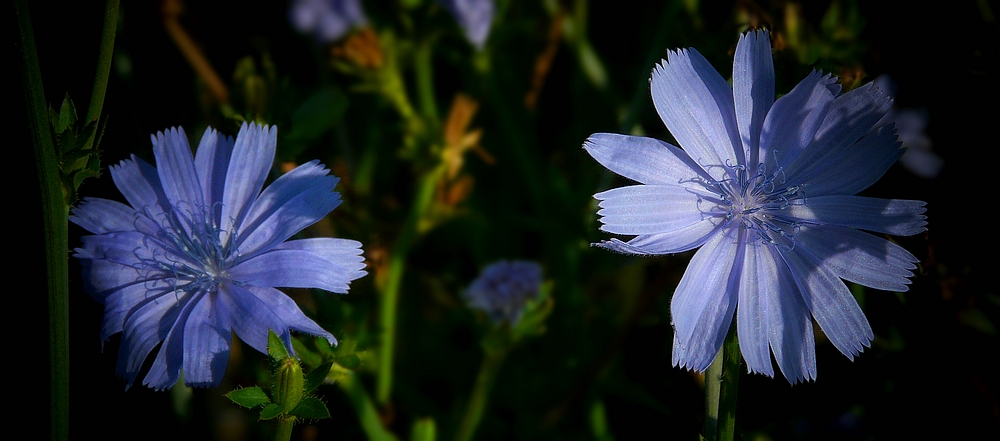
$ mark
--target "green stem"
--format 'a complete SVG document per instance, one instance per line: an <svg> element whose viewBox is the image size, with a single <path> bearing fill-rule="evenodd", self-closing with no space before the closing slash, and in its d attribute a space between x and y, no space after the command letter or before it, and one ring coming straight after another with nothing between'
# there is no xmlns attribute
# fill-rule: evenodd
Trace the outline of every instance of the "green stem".
<svg viewBox="0 0 1000 441"><path fill-rule="evenodd" d="M735 434L735 419L738 385L741 369L742 356L740 352L736 329L732 326L725 340L723 347L705 374L706 390L706 414L704 432L705 438L711 441L733 441Z"/></svg>
<svg viewBox="0 0 1000 441"><path fill-rule="evenodd" d="M370 441L397 441L397 437L387 430L382 424L380 420L374 404L365 389L356 376L352 373L347 375L338 381L338 383L347 396L349 401L356 411L363 430Z"/></svg>
<svg viewBox="0 0 1000 441"><path fill-rule="evenodd" d="M431 41L426 41L419 45L415 55L415 70L417 91L423 117L435 128L439 123L439 117L435 100L434 86L433 81L433 54Z"/></svg>
<svg viewBox="0 0 1000 441"><path fill-rule="evenodd" d="M438 180L445 170L442 165L421 177L418 189L405 224L392 249L380 307L381 332L378 363L376 396L379 403L384 404L388 402L391 393L393 376L392 371L398 305L406 258L420 229L420 224L431 205Z"/></svg>
<svg viewBox="0 0 1000 441"><path fill-rule="evenodd" d="M477 376L475 384L455 438L456 441L470 441L475 433L487 405L492 387L508 351L502 350L486 354Z"/></svg>
<svg viewBox="0 0 1000 441"><path fill-rule="evenodd" d="M85 122L89 124L100 119L101 113L106 92L113 54L114 44L117 26L117 20L120 0L108 0L106 6L101 43L93 87ZM97 131L96 129L90 136L86 145L92 147Z"/></svg>
<svg viewBox="0 0 1000 441"><path fill-rule="evenodd" d="M53 440L68 440L69 418L69 367L68 284L68 211L59 174L59 169L49 123L49 119L30 17L26 0L17 0L14 5L21 38L16 44L29 124L40 184L44 225L49 322L50 420L50 435Z"/></svg>
<svg viewBox="0 0 1000 441"><path fill-rule="evenodd" d="M296 417L289 415L278 417L278 424L274 436L274 441L289 441L291 438L293 428L296 421Z"/></svg>

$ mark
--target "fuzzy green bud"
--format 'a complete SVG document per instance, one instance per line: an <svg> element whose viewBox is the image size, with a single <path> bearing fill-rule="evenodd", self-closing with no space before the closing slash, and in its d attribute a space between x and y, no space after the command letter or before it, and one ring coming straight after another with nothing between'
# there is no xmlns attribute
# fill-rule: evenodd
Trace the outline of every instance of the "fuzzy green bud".
<svg viewBox="0 0 1000 441"><path fill-rule="evenodd" d="M273 391L273 399L274 403L281 407L283 411L289 412L297 406L303 397L304 381L304 377L302 369L298 361L293 358L287 358L281 362L275 371L275 382Z"/></svg>

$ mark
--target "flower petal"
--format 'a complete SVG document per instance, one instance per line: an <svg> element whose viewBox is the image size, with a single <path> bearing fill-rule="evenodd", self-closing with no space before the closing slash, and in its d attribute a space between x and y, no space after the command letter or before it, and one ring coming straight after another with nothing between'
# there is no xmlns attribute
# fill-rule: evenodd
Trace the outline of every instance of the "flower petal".
<svg viewBox="0 0 1000 441"><path fill-rule="evenodd" d="M856 148L852 154L860 163L867 163L874 157L880 157L885 149L892 149L879 138L880 143L872 143L873 139L863 148L857 148L865 138L870 138L873 130L877 123L892 106L892 99L869 83L838 96L831 105L826 116L807 149L810 153L798 156L785 170L788 182L794 185L800 183L807 182L814 184L821 182L815 175L820 172L831 171L835 174L849 171L848 164L843 163L844 159L852 159L846 153L849 149ZM873 182L884 174L884 169L876 172ZM814 188L813 194L827 194L817 192ZM865 167L866 174L871 168ZM842 194L854 194L846 192L838 192Z"/></svg>
<svg viewBox="0 0 1000 441"><path fill-rule="evenodd" d="M803 204L790 204L779 214L802 221L824 225L834 225L896 235L907 236L926 231L925 202L912 200L883 199L849 195L829 195L805 198Z"/></svg>
<svg viewBox="0 0 1000 441"><path fill-rule="evenodd" d="M848 228L829 226L804 226L795 238L796 244L807 249L822 261L822 265L843 279L873 288L899 292L906 292L918 259L901 247L885 239L866 233Z"/></svg>
<svg viewBox="0 0 1000 441"><path fill-rule="evenodd" d="M292 347L289 329L282 318L275 313L268 304L263 302L253 293L244 287L231 283L222 283L219 288L219 294L217 306L219 313L228 316L233 330L241 340L261 353L267 353L268 330L273 331L285 344L287 349L291 351Z"/></svg>
<svg viewBox="0 0 1000 441"><path fill-rule="evenodd" d="M601 229L610 233L636 235L674 232L702 222L709 223L721 221L725 214L719 207L720 202L711 194L696 187L690 187L659 185L636 185L616 188L599 193L593 196L600 201L598 214L602 223Z"/></svg>
<svg viewBox="0 0 1000 441"><path fill-rule="evenodd" d="M212 220L214 225L220 225L222 205L227 173L232 154L234 139L222 135L209 126L204 133L197 150L194 163L203 192L203 199L207 206L211 207L214 216Z"/></svg>
<svg viewBox="0 0 1000 441"><path fill-rule="evenodd" d="M806 150L824 121L829 110L841 88L835 77L814 70L787 94L776 101L764 121L760 143L760 152L761 162L767 165L770 172L787 167Z"/></svg>
<svg viewBox="0 0 1000 441"><path fill-rule="evenodd" d="M162 343L148 373L143 380L143 384L156 390L163 390L169 388L176 383L180 375L180 371L186 362L185 355L184 341L187 337L185 330L190 318L191 312L207 296L202 292L192 293L183 300L175 316L171 321L169 330L162 339ZM197 354L202 358L207 354Z"/></svg>
<svg viewBox="0 0 1000 441"><path fill-rule="evenodd" d="M673 365L698 371L706 370L719 351L729 329L737 304L738 277L742 270L736 266L736 262L742 262L745 246L745 235L741 229L729 228L712 238L695 253L679 283L671 302L671 314L674 330Z"/></svg>
<svg viewBox="0 0 1000 441"><path fill-rule="evenodd" d="M226 176L221 217L223 236L240 233L240 228L251 205L262 189L275 157L277 127L244 123L236 139ZM230 240L228 236L221 238L224 245Z"/></svg>
<svg viewBox="0 0 1000 441"><path fill-rule="evenodd" d="M666 142L651 138L605 133L597 133L590 136L585 142L583 147L593 158L610 170L622 176L644 184L680 185L698 178L711 179L683 150Z"/></svg>
<svg viewBox="0 0 1000 441"><path fill-rule="evenodd" d="M328 341L331 345L337 345L337 340L332 334L321 327L314 321L305 315L292 299L279 290L273 288L248 285L244 287L256 296L258 300L269 307L277 316L281 318L290 330L309 334L322 337Z"/></svg>
<svg viewBox="0 0 1000 441"><path fill-rule="evenodd" d="M360 242L354 240L333 238L309 238L284 242L275 247L275 250L298 250L307 251L337 264L348 272L343 275L350 280L354 280L368 274L364 271L365 265Z"/></svg>
<svg viewBox="0 0 1000 441"><path fill-rule="evenodd" d="M767 315L768 337L771 349L783 375L792 385L801 381L815 380L817 375L813 321L791 273L774 247L761 247L762 254L759 261L766 264L770 275L775 278L768 280L772 285L764 294L764 305Z"/></svg>
<svg viewBox="0 0 1000 441"><path fill-rule="evenodd" d="M775 92L775 77L768 31L752 31L741 35L736 50L733 68L733 94L737 121L748 166L757 164L761 133L765 118L774 102Z"/></svg>
<svg viewBox="0 0 1000 441"><path fill-rule="evenodd" d="M338 206L341 202L339 193L332 191L339 180L335 177L328 174L328 170L316 161L301 165L277 179L254 201L242 225L235 244L239 249L242 258L251 257L258 252L270 249L317 221Z"/></svg>
<svg viewBox="0 0 1000 441"><path fill-rule="evenodd" d="M740 350L750 372L760 373L770 377L774 376L770 355L769 340L769 320L771 316L768 310L769 304L767 296L784 294L779 291L776 265L767 249L769 246L757 241L747 243L745 253L740 267L737 308L737 330Z"/></svg>
<svg viewBox="0 0 1000 441"><path fill-rule="evenodd" d="M833 194L852 195L865 189L876 182L900 157L904 152L895 136L894 129L891 125L874 130L849 148L832 157L827 158L830 162L826 164L816 164L814 169L807 171L803 170L798 176L789 177L788 182L805 183L806 194L817 195Z"/></svg>
<svg viewBox="0 0 1000 441"><path fill-rule="evenodd" d="M203 193L194 164L194 159L185 133L182 128L173 128L163 132L158 132L156 136L151 136L158 174L163 191L173 207L198 212L203 209L206 205L203 199Z"/></svg>
<svg viewBox="0 0 1000 441"><path fill-rule="evenodd" d="M783 250L781 254L798 286L805 304L820 327L836 348L851 360L871 344L874 336L870 326L859 305L843 281L820 260L803 246L798 246L790 250Z"/></svg>
<svg viewBox="0 0 1000 441"><path fill-rule="evenodd" d="M123 160L117 165L109 166L110 174L118 189L129 203L136 211L148 213L151 217L155 217L162 213L164 207L169 207L169 202L163 191L157 171L154 167L132 154L131 160Z"/></svg>
<svg viewBox="0 0 1000 441"><path fill-rule="evenodd" d="M232 331L232 327L228 321L229 317L218 313L214 295L205 295L194 305L184 324L183 353L183 367L185 384L196 387L211 387L218 386L225 374L229 359Z"/></svg>
<svg viewBox="0 0 1000 441"><path fill-rule="evenodd" d="M690 157L718 181L733 176L731 166L745 164L742 145L736 120L732 89L723 78L702 55L693 49L670 51L668 58L654 68L650 82L651 92L655 108L674 138Z"/></svg>
<svg viewBox="0 0 1000 441"><path fill-rule="evenodd" d="M230 278L244 284L271 287L316 288L338 293L347 293L351 275L356 275L357 271L352 271L349 267L310 252L301 250L271 250L244 261L228 271Z"/></svg>
<svg viewBox="0 0 1000 441"><path fill-rule="evenodd" d="M149 353L159 344L168 333L175 321L181 306L186 299L182 293L168 293L145 299L142 304L134 308L125 321L123 334L120 343L117 370L118 374L124 377L126 381L126 389L132 385Z"/></svg>
<svg viewBox="0 0 1000 441"><path fill-rule="evenodd" d="M595 246L626 254L641 255L658 255L678 253L696 248L704 244L706 240L717 232L720 226L710 221L705 221L665 233L639 235L627 242L615 239L593 244Z"/></svg>
<svg viewBox="0 0 1000 441"><path fill-rule="evenodd" d="M122 203L106 199L89 197L84 199L71 210L69 220L92 233L99 234L137 230L133 222L137 212L132 208Z"/></svg>

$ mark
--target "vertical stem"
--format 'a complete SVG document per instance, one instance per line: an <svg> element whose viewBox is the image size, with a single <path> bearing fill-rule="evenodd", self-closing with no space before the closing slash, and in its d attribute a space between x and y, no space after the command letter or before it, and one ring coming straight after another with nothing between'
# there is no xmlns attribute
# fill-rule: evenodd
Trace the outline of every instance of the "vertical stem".
<svg viewBox="0 0 1000 441"><path fill-rule="evenodd" d="M274 436L274 441L290 441L296 417L289 415L278 417L278 424Z"/></svg>
<svg viewBox="0 0 1000 441"><path fill-rule="evenodd" d="M486 407L494 381L505 358L507 351L488 352L485 356L477 376L475 384L455 438L456 441L468 441L472 440Z"/></svg>
<svg viewBox="0 0 1000 441"><path fill-rule="evenodd" d="M711 441L730 441L734 439L735 433L735 416L737 401L737 394L741 365L741 356L735 326L732 326L726 337L723 347L705 374L706 392L706 414L704 430L704 437Z"/></svg>
<svg viewBox="0 0 1000 441"><path fill-rule="evenodd" d="M422 114L435 128L439 123L439 117L435 100L433 78L433 54L431 41L425 41L419 45L415 55L415 68L417 92Z"/></svg>
<svg viewBox="0 0 1000 441"><path fill-rule="evenodd" d="M371 399L367 393L364 387L353 373L339 380L338 383L345 393L348 399L354 408L358 416L362 428L369 440L376 441L397 441L396 437L384 427L379 419L377 411Z"/></svg>
<svg viewBox="0 0 1000 441"><path fill-rule="evenodd" d="M106 91L113 54L114 44L117 26L117 20L120 0L108 0L106 6L101 43L92 92L86 116L85 123L91 123L100 119L102 109ZM96 130L91 135L86 145L92 146L97 132Z"/></svg>
<svg viewBox="0 0 1000 441"><path fill-rule="evenodd" d="M19 55L19 64L38 174L41 193L45 241L47 294L49 318L50 430L51 440L68 440L69 416L69 398L68 261L68 211L59 174L57 159L51 133L29 11L25 0L19 0L14 3L20 38L15 44Z"/></svg>
<svg viewBox="0 0 1000 441"><path fill-rule="evenodd" d="M382 404L387 403L391 393L393 377L392 373L395 333L400 290L407 256L420 228L420 223L430 207L438 179L444 171L444 166L438 166L421 177L418 189L405 224L391 252L388 270L380 305L380 321L381 325L376 392L377 401Z"/></svg>
<svg viewBox="0 0 1000 441"><path fill-rule="evenodd" d="M718 430L718 440L731 441L735 436L735 428L738 386L741 370L742 356L739 349L739 345L735 325L730 330L723 347L724 361L722 372L722 385L720 395L720 404Z"/></svg>
<svg viewBox="0 0 1000 441"><path fill-rule="evenodd" d="M705 373L705 418L703 430L704 438L710 441L714 441L717 437L720 393L721 389L722 369L724 354L724 349L720 349L718 354Z"/></svg>

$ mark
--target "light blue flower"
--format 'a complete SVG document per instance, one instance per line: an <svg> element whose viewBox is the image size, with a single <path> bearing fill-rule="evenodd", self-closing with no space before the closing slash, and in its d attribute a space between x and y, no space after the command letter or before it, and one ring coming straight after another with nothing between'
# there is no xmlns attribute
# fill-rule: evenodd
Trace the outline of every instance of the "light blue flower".
<svg viewBox="0 0 1000 441"><path fill-rule="evenodd" d="M328 238L286 240L322 218L341 203L339 193L332 191L339 180L315 160L286 173L261 192L275 157L276 128L244 123L235 141L208 128L193 156L183 129L172 129L152 137L156 168L134 156L109 169L114 181L129 205L107 199L87 198L71 211L70 220L95 235L85 236L75 254L82 264L85 290L105 306L101 337L103 342L116 333L122 332L117 369L131 387L148 355L162 342L143 384L159 390L173 386L183 368L186 385L213 386L220 383L228 362L232 331L254 349L266 354L268 330L273 330L291 350L290 330L320 336L335 344L336 338L303 314L293 301L275 287L316 288L346 294L350 281L365 275L361 244L352 240Z"/></svg>
<svg viewBox="0 0 1000 441"><path fill-rule="evenodd" d="M910 109L900 108L893 106L881 120L886 123L892 122L896 124L899 139L906 151L900 159L900 163L908 170L919 177L929 179L937 177L944 166L944 160L932 151L932 142L929 136L925 133L928 117L925 109ZM895 82L888 75L882 74L874 80L874 84L891 96L895 96L897 87Z"/></svg>
<svg viewBox="0 0 1000 441"><path fill-rule="evenodd" d="M504 323L511 325L516 324L527 302L537 297L542 283L542 268L538 263L530 261L499 261L485 267L478 278L470 285L464 295L469 307L483 311L497 325Z"/></svg>
<svg viewBox="0 0 1000 441"><path fill-rule="evenodd" d="M783 375L792 383L816 378L815 349L812 325L814 319L836 348L853 360L874 338L866 317L842 279L877 289L906 292L917 259L903 248L883 238L860 231L909 236L925 230L924 201L878 199L854 195L877 181L903 153L892 126L877 124L893 102L871 83L843 94L836 78L814 71L787 94L775 101L774 74L768 33L754 30L741 36L735 53L732 86L694 49L673 51L653 70L650 85L655 108L682 149L657 139L601 133L590 136L583 148L609 170L640 183L597 193L603 231L635 237L627 241L613 239L594 245L639 256L678 253L698 248L673 295L671 313L674 330L673 365L703 372L712 363L736 315L740 349L750 371L773 376L772 351Z"/></svg>
<svg viewBox="0 0 1000 441"><path fill-rule="evenodd" d="M489 34L495 11L494 0L439 0L439 3L453 15L458 23L463 29L468 40L478 49L482 49L484 46Z"/></svg>
<svg viewBox="0 0 1000 441"><path fill-rule="evenodd" d="M330 43L340 38L354 27L363 24L367 21L360 4L360 0L293 0L291 6L290 19L294 27L300 32L313 35L320 43Z"/></svg>

